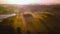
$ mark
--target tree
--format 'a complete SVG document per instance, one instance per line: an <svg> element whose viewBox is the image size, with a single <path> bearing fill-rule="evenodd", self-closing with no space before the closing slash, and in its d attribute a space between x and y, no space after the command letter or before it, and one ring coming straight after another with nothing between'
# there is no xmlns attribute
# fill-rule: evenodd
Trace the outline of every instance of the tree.
<svg viewBox="0 0 60 34"><path fill-rule="evenodd" d="M0 14L10 14L14 12L14 8L6 7L8 6L4 7L4 5L0 5Z"/></svg>

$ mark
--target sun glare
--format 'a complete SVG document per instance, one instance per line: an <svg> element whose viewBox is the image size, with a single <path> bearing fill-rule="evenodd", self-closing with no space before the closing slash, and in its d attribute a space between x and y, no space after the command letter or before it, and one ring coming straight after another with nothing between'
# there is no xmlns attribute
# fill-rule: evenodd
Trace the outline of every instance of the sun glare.
<svg viewBox="0 0 60 34"><path fill-rule="evenodd" d="M21 5L28 4L35 3L37 1L35 0L7 0L6 3L11 4L23 4Z"/></svg>

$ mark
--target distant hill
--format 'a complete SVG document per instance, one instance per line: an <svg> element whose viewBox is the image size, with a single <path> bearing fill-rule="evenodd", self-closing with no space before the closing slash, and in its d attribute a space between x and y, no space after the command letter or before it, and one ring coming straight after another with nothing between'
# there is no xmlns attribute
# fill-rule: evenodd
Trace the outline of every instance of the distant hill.
<svg viewBox="0 0 60 34"><path fill-rule="evenodd" d="M59 4L55 5L42 5L36 4L24 5L12 4L1 4L0 6L5 6L6 9L7 7L15 10L16 9L17 9L21 12L23 12L27 11L28 13L28 11L40 13L38 12L50 12L59 14L60 12L60 5Z"/></svg>

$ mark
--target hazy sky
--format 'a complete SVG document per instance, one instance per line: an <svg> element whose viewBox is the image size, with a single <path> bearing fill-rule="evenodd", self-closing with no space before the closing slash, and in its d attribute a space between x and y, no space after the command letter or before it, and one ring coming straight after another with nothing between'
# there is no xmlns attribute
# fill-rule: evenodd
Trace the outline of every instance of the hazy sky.
<svg viewBox="0 0 60 34"><path fill-rule="evenodd" d="M46 5L51 4L60 4L60 0L0 0L0 4L23 4L21 5L28 4L36 4L34 3L39 4L48 4Z"/></svg>

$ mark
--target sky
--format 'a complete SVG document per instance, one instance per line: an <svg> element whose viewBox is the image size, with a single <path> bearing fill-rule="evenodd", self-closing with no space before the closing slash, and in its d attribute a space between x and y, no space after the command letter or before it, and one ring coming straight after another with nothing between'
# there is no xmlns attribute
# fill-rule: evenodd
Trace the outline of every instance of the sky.
<svg viewBox="0 0 60 34"><path fill-rule="evenodd" d="M30 4L47 4L45 5L54 4L60 4L60 0L0 0L0 4L19 4L23 5Z"/></svg>

